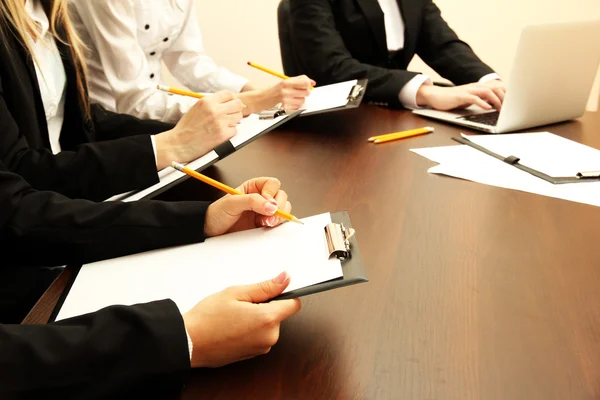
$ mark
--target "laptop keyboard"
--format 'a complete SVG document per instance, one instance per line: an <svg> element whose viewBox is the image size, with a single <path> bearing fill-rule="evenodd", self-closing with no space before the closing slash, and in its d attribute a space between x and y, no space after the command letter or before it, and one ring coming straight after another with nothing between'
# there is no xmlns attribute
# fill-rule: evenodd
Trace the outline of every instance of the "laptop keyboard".
<svg viewBox="0 0 600 400"><path fill-rule="evenodd" d="M460 119L472 122L493 126L497 125L499 115L499 111L484 113L482 114L470 115L457 118Z"/></svg>

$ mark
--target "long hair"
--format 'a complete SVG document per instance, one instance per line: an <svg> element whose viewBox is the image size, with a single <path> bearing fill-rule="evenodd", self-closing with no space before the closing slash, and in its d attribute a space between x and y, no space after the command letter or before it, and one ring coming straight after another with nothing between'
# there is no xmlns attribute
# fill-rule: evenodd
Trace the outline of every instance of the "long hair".
<svg viewBox="0 0 600 400"><path fill-rule="evenodd" d="M49 15L50 31L54 38L69 47L75 66L76 80L79 96L86 118L90 117L89 100L87 93L87 81L86 77L87 71L83 53L85 46L73 26L69 17L67 0L39 0ZM36 62L35 56L32 50L31 42L26 38L29 34L36 39L37 30L33 22L26 12L24 0L0 0L0 36L3 40L12 34L27 51L32 58ZM59 34L59 27L63 27L64 37Z"/></svg>

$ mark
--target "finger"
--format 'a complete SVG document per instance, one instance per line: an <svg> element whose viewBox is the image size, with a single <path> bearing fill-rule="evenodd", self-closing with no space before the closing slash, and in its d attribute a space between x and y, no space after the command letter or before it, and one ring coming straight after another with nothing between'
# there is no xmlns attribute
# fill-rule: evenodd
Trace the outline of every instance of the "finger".
<svg viewBox="0 0 600 400"><path fill-rule="evenodd" d="M493 90L493 92L497 95L501 102L502 103L503 103L505 95L505 91L503 88L499 87L495 87L491 89Z"/></svg>
<svg viewBox="0 0 600 400"><path fill-rule="evenodd" d="M281 294L286 289L290 282L290 277L287 272L283 272L276 277L272 279L254 284L248 285L238 286L234 288L238 300L255 303L263 303Z"/></svg>
<svg viewBox="0 0 600 400"><path fill-rule="evenodd" d="M492 106L488 103L477 96L475 95L467 95L464 99L465 104L474 104L486 110L491 110Z"/></svg>
<svg viewBox="0 0 600 400"><path fill-rule="evenodd" d="M219 105L219 111L223 114L234 114L241 113L246 106L244 104L240 99L235 98L227 102L223 103Z"/></svg>
<svg viewBox="0 0 600 400"><path fill-rule="evenodd" d="M233 92L229 91L219 91L207 97L209 99L218 103L225 103L230 101L236 99L236 96Z"/></svg>
<svg viewBox="0 0 600 400"><path fill-rule="evenodd" d="M294 88L284 89L283 94L283 98L304 98L310 95L310 91L307 86L306 88Z"/></svg>
<svg viewBox="0 0 600 400"><path fill-rule="evenodd" d="M222 199L222 203L220 209L229 216L236 218L244 212L247 211L252 211L258 214L269 216L273 215L277 210L277 206L268 201L258 193L253 193L249 194L227 196Z"/></svg>
<svg viewBox="0 0 600 400"><path fill-rule="evenodd" d="M269 177L257 177L249 180L245 182L240 186L236 188L244 193L259 193L266 196L270 195L270 200L274 199L274 195L278 192L281 186L281 182L277 178ZM263 189L266 191L263 193Z"/></svg>
<svg viewBox="0 0 600 400"><path fill-rule="evenodd" d="M296 298L295 299L281 300L273 301L267 304L262 304L261 307L266 308L275 315L275 320L282 321L294 315L300 311L301 307L301 303L300 299Z"/></svg>
<svg viewBox="0 0 600 400"><path fill-rule="evenodd" d="M472 93L491 104L495 109L500 110L502 102L494 92L492 89L486 87L484 88L477 88L471 91Z"/></svg>
<svg viewBox="0 0 600 400"><path fill-rule="evenodd" d="M267 217L265 216L258 216L257 214L257 218L255 221L256 226L270 227L274 227L279 225L285 221L283 219L275 215ZM276 195L273 201L279 209L289 213L291 212L291 204L288 200L288 194L284 191L280 190Z"/></svg>
<svg viewBox="0 0 600 400"><path fill-rule="evenodd" d="M233 114L228 114L224 116L225 121L226 121L228 126L231 127L236 127L240 122L243 118L243 114L240 112Z"/></svg>

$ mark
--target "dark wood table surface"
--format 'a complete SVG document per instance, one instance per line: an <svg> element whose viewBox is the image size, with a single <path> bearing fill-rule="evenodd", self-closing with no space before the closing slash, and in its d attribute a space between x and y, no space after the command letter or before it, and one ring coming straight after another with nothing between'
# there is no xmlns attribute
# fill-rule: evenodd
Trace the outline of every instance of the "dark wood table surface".
<svg viewBox="0 0 600 400"><path fill-rule="evenodd" d="M364 106L359 109L298 119L246 147L209 169L209 174L233 185L258 175L278 176L289 195L296 215L302 217L328 211L347 210L354 226L370 282L303 298L303 311L283 324L280 341L268 355L218 369L193 371L182 399L600 399L600 208L426 173L435 163L410 152L410 148L456 144L449 139L460 132L458 128L425 120L406 112ZM541 128L600 149L600 113L587 113L581 120ZM436 133L381 145L367 144L368 136L419 127L433 124ZM187 181L161 196L168 200L218 195L194 181ZM40 322L56 300L57 295L41 301L29 317ZM275 260L284 270L286 260ZM60 294L60 284L52 290Z"/></svg>

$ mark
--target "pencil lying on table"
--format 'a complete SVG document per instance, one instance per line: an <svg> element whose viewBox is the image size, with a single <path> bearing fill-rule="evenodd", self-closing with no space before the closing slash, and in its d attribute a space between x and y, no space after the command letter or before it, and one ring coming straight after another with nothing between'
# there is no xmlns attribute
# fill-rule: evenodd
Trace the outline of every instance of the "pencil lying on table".
<svg viewBox="0 0 600 400"><path fill-rule="evenodd" d="M201 99L201 98L205 97L205 95L200 93L193 92L186 90L169 87L162 85L157 85L157 89L163 91L170 93Z"/></svg>
<svg viewBox="0 0 600 400"><path fill-rule="evenodd" d="M370 137L367 141L372 142L379 144L380 143L384 143L389 141L401 139L410 137L429 133L434 131L434 127L423 127L425 128L420 128L406 131L387 134Z"/></svg>
<svg viewBox="0 0 600 400"><path fill-rule="evenodd" d="M277 72L266 67L260 65L253 62L248 61L247 64L252 67L267 73L285 80L290 79L290 77L284 74ZM314 89L311 85L309 88L310 90Z"/></svg>
<svg viewBox="0 0 600 400"><path fill-rule="evenodd" d="M173 168L186 174L231 195L243 195L244 193L236 189L230 187L209 177L195 171L180 164L176 162L172 162L172 166ZM299 219L291 214L279 209L275 213L275 215L289 221L298 223L303 224Z"/></svg>

